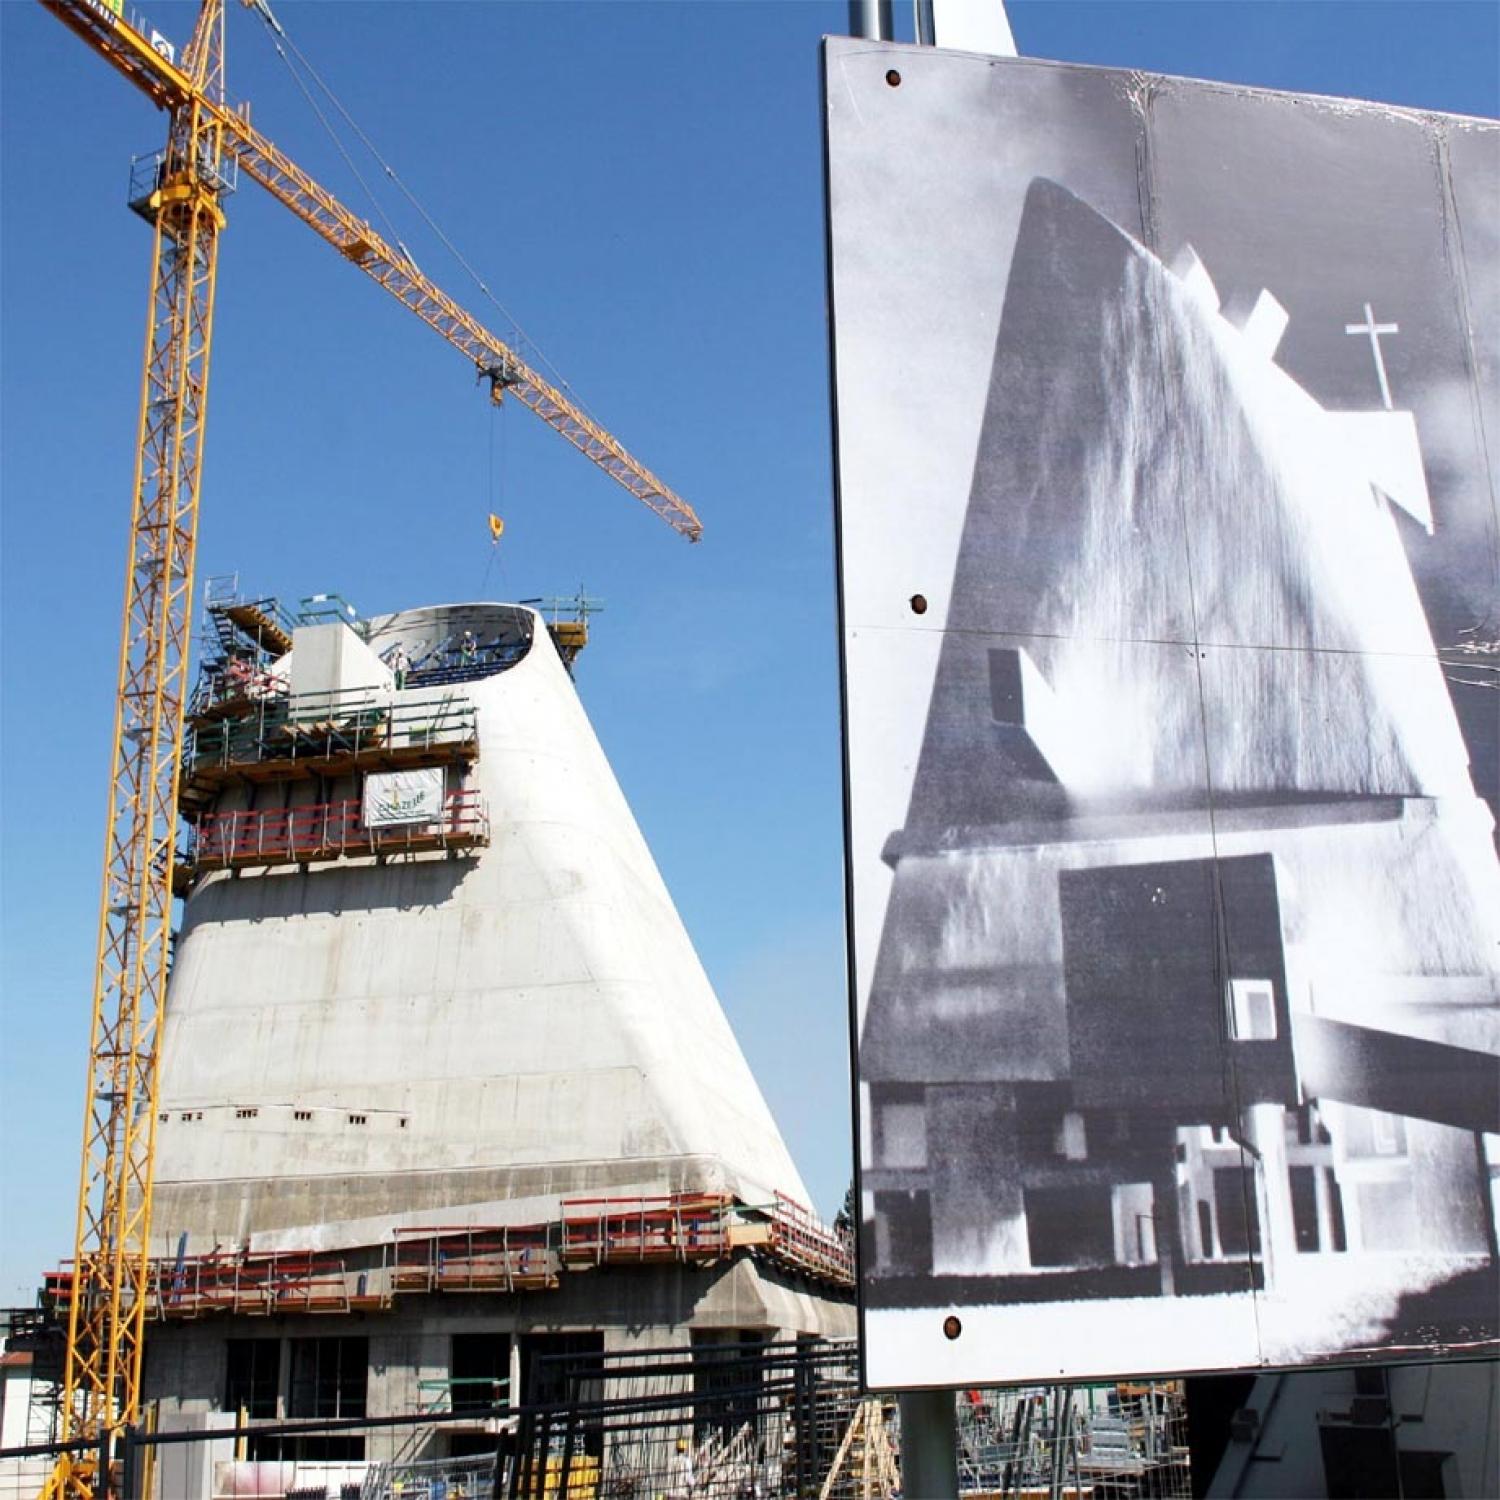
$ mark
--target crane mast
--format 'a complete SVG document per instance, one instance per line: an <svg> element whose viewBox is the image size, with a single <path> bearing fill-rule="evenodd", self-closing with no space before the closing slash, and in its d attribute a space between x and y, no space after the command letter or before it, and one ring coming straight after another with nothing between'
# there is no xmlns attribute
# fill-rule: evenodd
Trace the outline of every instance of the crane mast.
<svg viewBox="0 0 1500 1500"><path fill-rule="evenodd" d="M125 21L119 0L41 0L42 4L169 114L168 142L140 206L153 223L152 275L139 417L91 1022L89 1070L61 1417L62 1452L42 1500L101 1500L112 1492L110 1464L119 1435L140 1418L143 1335L147 1309L160 1024L169 969L178 788L187 687L193 580L218 250L232 162L472 361L497 400L510 392L688 540L697 541L702 529L692 509L586 413L298 166L224 101L224 0L204 0L180 64Z"/></svg>
<svg viewBox="0 0 1500 1500"><path fill-rule="evenodd" d="M113 1434L139 1414L157 1100L158 1031L169 964L178 780L188 670L190 614L221 208L221 123L200 101L223 91L223 0L205 0L183 61L194 92L172 109L167 143L151 198L154 227L146 352L141 392L91 1024L90 1058L61 1418L62 1441L87 1439L91 1449L63 1455L44 1495L91 1497L107 1493Z"/></svg>

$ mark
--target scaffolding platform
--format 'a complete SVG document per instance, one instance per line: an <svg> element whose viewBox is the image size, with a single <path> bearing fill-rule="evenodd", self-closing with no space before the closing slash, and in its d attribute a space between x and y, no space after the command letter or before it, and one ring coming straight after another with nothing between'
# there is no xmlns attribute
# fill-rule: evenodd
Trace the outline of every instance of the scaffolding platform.
<svg viewBox="0 0 1500 1500"><path fill-rule="evenodd" d="M770 1253L773 1258L799 1269L813 1278L844 1286L853 1285L854 1261L852 1247L826 1228L805 1207L778 1191L772 1208Z"/></svg>
<svg viewBox="0 0 1500 1500"><path fill-rule="evenodd" d="M292 808L206 814L200 817L176 869L187 882L206 871L334 861L347 857L376 856L432 851L451 852L480 846L489 842L489 821L483 798L476 790L449 793L442 818L429 823L368 827L363 823L361 800L353 798Z"/></svg>
<svg viewBox="0 0 1500 1500"><path fill-rule="evenodd" d="M724 1258L732 1251L728 1224L734 1200L721 1194L676 1194L632 1199L616 1198L571 1199L562 1201L562 1259L571 1267L668 1261L705 1265Z"/></svg>
<svg viewBox="0 0 1500 1500"><path fill-rule="evenodd" d="M274 655L283 655L292 648L291 627L284 619L274 600L243 600L210 607L236 626L243 635Z"/></svg>
<svg viewBox="0 0 1500 1500"><path fill-rule="evenodd" d="M780 1193L771 1207L748 1206L724 1194L678 1193L655 1196L563 1199L559 1219L543 1223L502 1226L395 1226L391 1239L337 1254L309 1250L212 1252L205 1255L152 1258L146 1282L147 1315L156 1320L193 1319L210 1315L339 1314L389 1308L397 1296L448 1293L502 1293L557 1290L567 1273L586 1273L598 1268L677 1262L706 1268L743 1252L846 1288L853 1286L852 1252L801 1205ZM75 1282L70 1264L45 1274L45 1308L65 1318Z"/></svg>
<svg viewBox="0 0 1500 1500"><path fill-rule="evenodd" d="M198 679L187 707L188 722L197 724L252 711L259 701L286 695L286 682L272 671L275 662L291 649L295 621L274 597L244 598L232 586L228 592L207 594L201 643L202 659Z"/></svg>
<svg viewBox="0 0 1500 1500"><path fill-rule="evenodd" d="M221 717L195 726L185 753L181 803L187 817L201 811L223 785L334 776L363 771L405 769L474 761L479 753L476 709L465 695L454 694L426 701L379 695L365 689L333 694L306 694L251 704L250 711L238 718Z"/></svg>
<svg viewBox="0 0 1500 1500"><path fill-rule="evenodd" d="M232 664L205 669L186 713L187 724L194 727L253 713L266 701L285 697L285 683L262 669L234 670Z"/></svg>
<svg viewBox="0 0 1500 1500"><path fill-rule="evenodd" d="M560 1263L548 1224L518 1226L435 1228L397 1227L391 1283L395 1292L502 1292L555 1289L559 1284Z"/></svg>

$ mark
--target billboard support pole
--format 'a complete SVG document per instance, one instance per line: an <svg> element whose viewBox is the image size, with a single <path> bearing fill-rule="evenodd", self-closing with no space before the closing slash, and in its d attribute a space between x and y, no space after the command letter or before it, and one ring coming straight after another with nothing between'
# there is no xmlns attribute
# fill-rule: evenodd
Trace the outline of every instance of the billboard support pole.
<svg viewBox="0 0 1500 1500"><path fill-rule="evenodd" d="M894 39L893 0L850 0L850 34L864 39L889 41Z"/></svg>
<svg viewBox="0 0 1500 1500"><path fill-rule="evenodd" d="M958 1489L956 1444L955 1398L952 1390L924 1390L899 1393L902 1493L930 1500L956 1500Z"/></svg>

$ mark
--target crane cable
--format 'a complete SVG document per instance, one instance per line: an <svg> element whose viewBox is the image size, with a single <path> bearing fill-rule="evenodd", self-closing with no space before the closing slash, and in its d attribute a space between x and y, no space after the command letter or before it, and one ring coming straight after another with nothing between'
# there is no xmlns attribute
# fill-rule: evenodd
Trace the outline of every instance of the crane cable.
<svg viewBox="0 0 1500 1500"><path fill-rule="evenodd" d="M405 251L394 225L324 112L296 70L278 38L282 38L296 52L295 45L263 2L254 7L262 16L271 34L271 44L285 65L288 72L360 186L376 215L385 227L390 238ZM407 251L407 260L413 259Z"/></svg>
<svg viewBox="0 0 1500 1500"><path fill-rule="evenodd" d="M523 345L536 362L546 367L556 385L567 392L574 403L594 421L594 417L569 384L506 307L502 305L482 277L387 160L274 15L267 0L246 0L247 4L261 16L277 52L372 202L394 241L414 268L415 259L396 233L390 221L352 161L329 121L311 96L280 42L284 42L366 149L486 299L503 316L518 343Z"/></svg>

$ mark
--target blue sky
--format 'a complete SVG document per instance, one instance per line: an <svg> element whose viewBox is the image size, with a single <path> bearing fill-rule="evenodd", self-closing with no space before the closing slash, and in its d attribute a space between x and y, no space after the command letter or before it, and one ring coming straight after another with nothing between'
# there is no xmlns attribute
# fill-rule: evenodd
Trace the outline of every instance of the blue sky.
<svg viewBox="0 0 1500 1500"><path fill-rule="evenodd" d="M818 37L847 29L843 3L285 3L280 15L300 46L591 411L700 511L706 540L691 548L522 409L494 416L461 359L252 185L232 201L222 254L198 570L289 598L337 588L366 612L447 600L589 591L606 602L578 671L582 697L822 1214L832 1215L850 1177L839 757L818 83ZM3 868L0 872L0 1304L28 1301L41 1268L70 1253L117 634L150 239L123 203L129 156L160 146L164 120L38 5L0 3L0 556ZM1490 115L1500 113L1500 8L1492 4L1017 3L1009 11L1023 53ZM252 99L258 126L362 213L368 206L250 14L235 5L228 21L231 92ZM383 201L422 267L502 334L505 321L392 193ZM157 0L140 7L169 37L186 38L193 7ZM508 524L493 571L484 520L493 508Z"/></svg>

